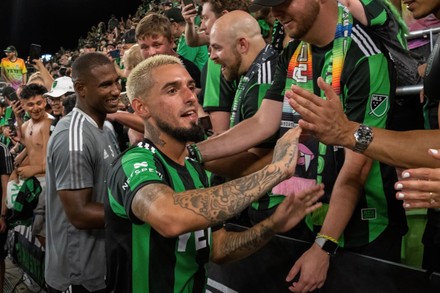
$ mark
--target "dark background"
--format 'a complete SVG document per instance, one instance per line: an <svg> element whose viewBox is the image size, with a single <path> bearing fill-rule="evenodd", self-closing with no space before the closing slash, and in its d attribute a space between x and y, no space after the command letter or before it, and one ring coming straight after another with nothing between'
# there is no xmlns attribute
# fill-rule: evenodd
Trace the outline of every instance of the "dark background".
<svg viewBox="0 0 440 293"><path fill-rule="evenodd" d="M42 48L42 54L54 54L62 47L66 49L75 49L78 45L78 39L81 37L85 38L90 30L92 26L96 26L101 21L107 23L113 13L117 18L124 17L124 21L129 14L134 15L142 0L106 0L0 0L0 55L2 59L5 56L3 50L9 45L14 45L17 49L19 56L25 59L29 54L29 47L31 43L41 44Z"/></svg>

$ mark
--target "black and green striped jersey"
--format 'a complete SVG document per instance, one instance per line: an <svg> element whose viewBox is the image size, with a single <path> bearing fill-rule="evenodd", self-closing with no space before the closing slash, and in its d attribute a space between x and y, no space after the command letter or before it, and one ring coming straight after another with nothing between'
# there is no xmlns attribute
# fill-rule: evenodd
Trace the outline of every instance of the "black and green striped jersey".
<svg viewBox="0 0 440 293"><path fill-rule="evenodd" d="M360 122L380 128L386 128L390 121L395 90L395 72L389 57L380 41L372 36L363 26L354 21L350 46L346 55L340 80L341 84L341 100L349 120ZM402 205L395 197L394 184L397 179L395 169L374 160L364 187L360 190L362 196L344 232L342 239L342 245L346 247L357 247L370 243L382 233L386 227L391 226L404 234L407 229L405 215ZM311 136L303 141L299 145L300 154L295 175L302 178L312 179L325 184L325 194L322 200L327 204L340 169L344 162L344 151L341 147L324 145ZM273 85L267 92L266 98L283 102L283 110L280 135L295 125L300 117L290 106L284 96L286 85L286 79L294 73L294 78L301 78L301 72L308 70L304 68L294 69L288 67L293 55L300 42L294 41L288 45L279 59ZM313 89L315 94L321 97L321 92L316 83L317 78L326 74L323 66L330 63L328 58L332 58L332 51L333 43L321 48L312 45ZM327 211L328 205L324 204L322 208L313 213L307 220L318 232Z"/></svg>
<svg viewBox="0 0 440 293"><path fill-rule="evenodd" d="M266 93L272 84L278 57L278 52L270 45L266 45L258 54L248 70L240 79L232 107L230 122L230 127L234 126L246 119L250 118L257 112ZM256 201L252 203L252 208L259 210L265 210L270 209L281 203L284 198L284 195L272 194L271 192ZM277 139L277 135L276 134L255 147L260 148L270 149L274 148Z"/></svg>
<svg viewBox="0 0 440 293"><path fill-rule="evenodd" d="M176 238L164 238L147 223L142 222L132 213L131 204L136 193L145 185L154 183L167 185L177 192L210 186L210 173L206 171L195 161L187 159L184 166L177 164L162 153L148 140L144 141L124 152L110 167L107 178L108 195L105 205L106 235L107 269L107 292L155 292L159 293L176 292L202 292L206 283L205 264L209 261L211 250L211 228L184 234Z"/></svg>
<svg viewBox="0 0 440 293"><path fill-rule="evenodd" d="M199 102L203 107L204 111L209 112L219 111L226 112L230 112L232 105L236 89L236 82L227 81L223 76L221 72L221 65L216 63L209 58L202 70L201 75L201 79L202 91L199 95Z"/></svg>

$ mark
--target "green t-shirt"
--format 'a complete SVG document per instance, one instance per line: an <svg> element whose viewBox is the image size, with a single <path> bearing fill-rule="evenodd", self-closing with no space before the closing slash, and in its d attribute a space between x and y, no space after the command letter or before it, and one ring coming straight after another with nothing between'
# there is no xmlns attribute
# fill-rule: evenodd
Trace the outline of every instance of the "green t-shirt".
<svg viewBox="0 0 440 293"><path fill-rule="evenodd" d="M178 41L177 48L177 53L192 62L193 62L201 71L209 58L208 49L206 45L204 45L196 47L191 47L187 45L185 38L186 37L182 34Z"/></svg>
<svg viewBox="0 0 440 293"><path fill-rule="evenodd" d="M208 61L203 68L201 75L202 92L199 96L199 101L203 108L207 112L212 112L217 111L230 112L235 94L236 88L236 82L230 82L226 80L223 76L221 72L221 65L217 64L209 58Z"/></svg>

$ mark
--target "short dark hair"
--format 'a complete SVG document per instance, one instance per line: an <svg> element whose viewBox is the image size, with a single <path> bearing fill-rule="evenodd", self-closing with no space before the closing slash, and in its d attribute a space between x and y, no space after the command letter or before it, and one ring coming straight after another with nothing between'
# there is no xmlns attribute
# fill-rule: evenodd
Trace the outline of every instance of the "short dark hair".
<svg viewBox="0 0 440 293"><path fill-rule="evenodd" d="M112 63L108 57L101 53L96 52L87 53L82 55L75 60L72 65L72 79L75 83L75 81L82 76L86 78L93 68L105 65L112 64Z"/></svg>
<svg viewBox="0 0 440 293"><path fill-rule="evenodd" d="M33 83L29 84L24 86L23 87L20 93L20 98L26 100L39 95L43 96L47 91L46 87L43 86L39 84Z"/></svg>

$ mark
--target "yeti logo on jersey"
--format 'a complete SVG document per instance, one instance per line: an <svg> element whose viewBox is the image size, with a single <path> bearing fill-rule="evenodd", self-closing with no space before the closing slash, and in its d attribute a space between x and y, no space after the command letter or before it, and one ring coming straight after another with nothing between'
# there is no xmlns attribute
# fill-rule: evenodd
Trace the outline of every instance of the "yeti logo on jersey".
<svg viewBox="0 0 440 293"><path fill-rule="evenodd" d="M369 115L373 115L377 117L380 117L386 114L389 108L389 97L385 95L374 94L371 96L370 103L370 110Z"/></svg>
<svg viewBox="0 0 440 293"><path fill-rule="evenodd" d="M135 163L134 165L134 169L138 169L142 167L148 167L148 163L146 162L142 162L140 163Z"/></svg>

